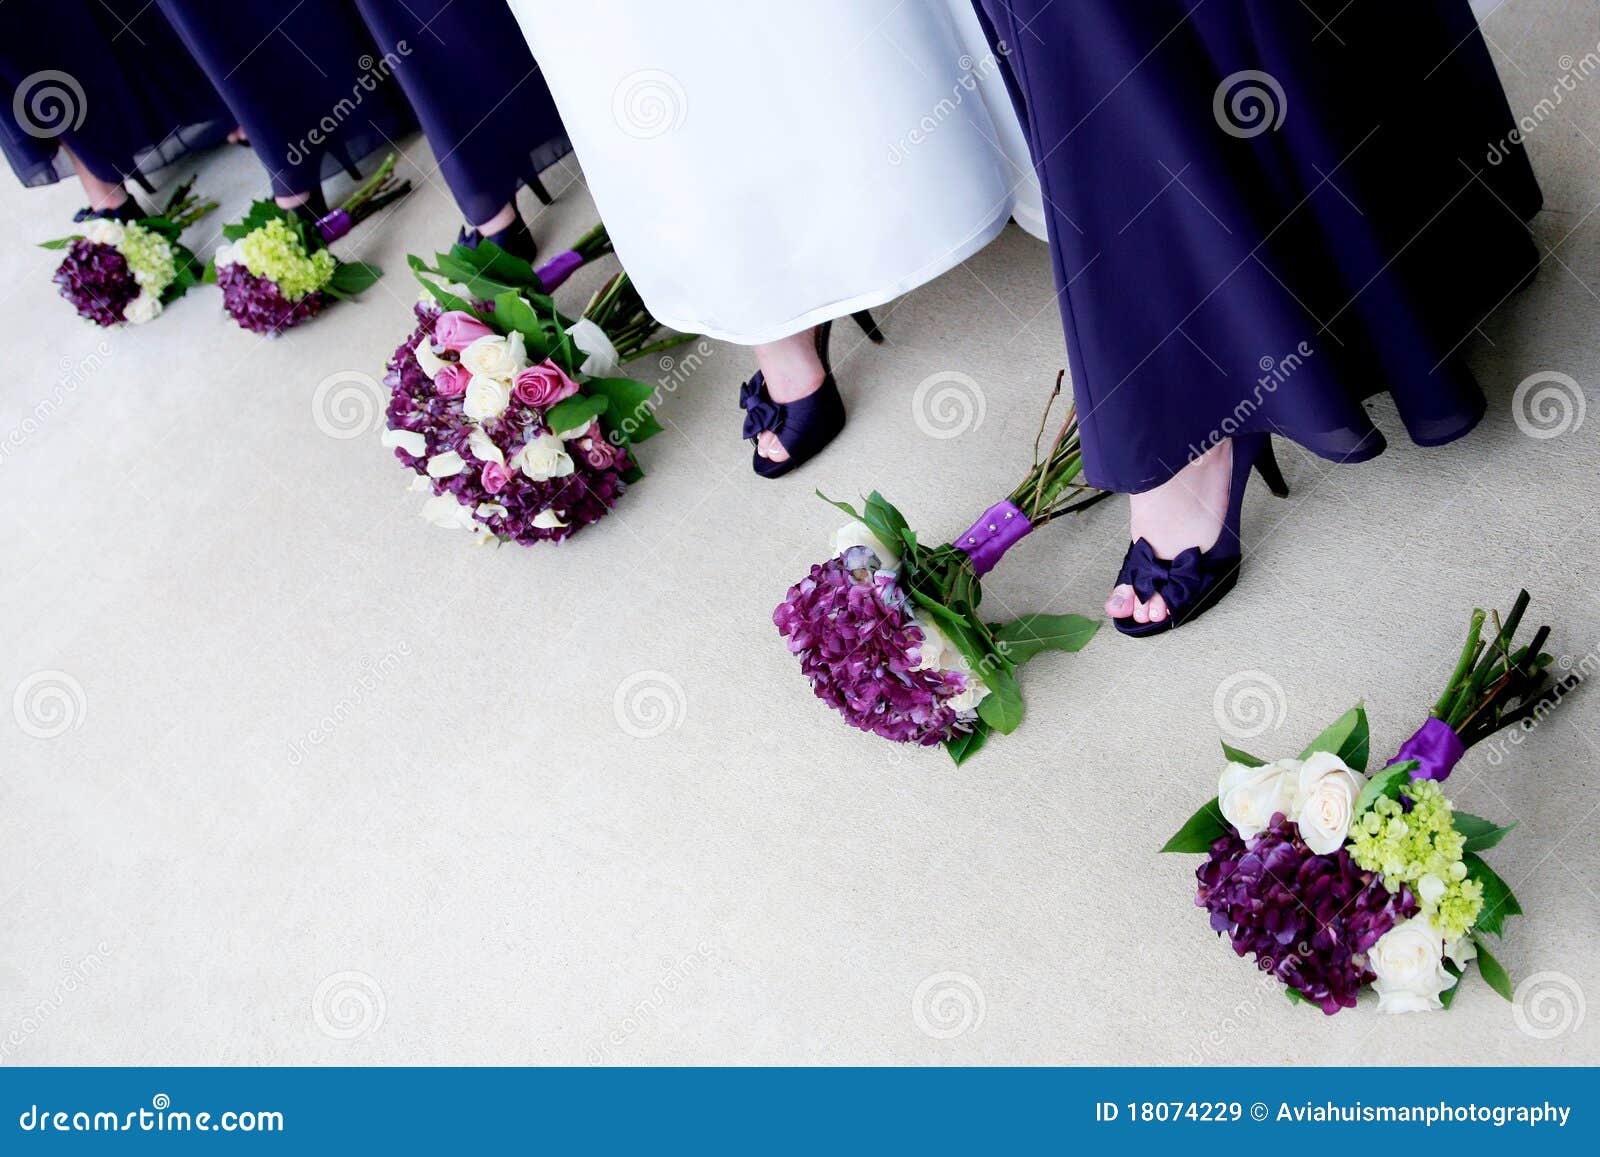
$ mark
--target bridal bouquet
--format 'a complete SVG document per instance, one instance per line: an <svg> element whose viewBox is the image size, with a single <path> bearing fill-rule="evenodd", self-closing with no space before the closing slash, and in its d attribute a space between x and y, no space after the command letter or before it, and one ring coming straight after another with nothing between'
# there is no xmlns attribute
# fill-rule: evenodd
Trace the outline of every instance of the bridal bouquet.
<svg viewBox="0 0 1600 1157"><path fill-rule="evenodd" d="M1070 410L1047 453L1040 455L1049 405L1034 445L1034 467L1007 499L992 506L951 544L925 546L900 512L875 491L860 510L825 498L854 520L835 535L833 554L792 587L772 617L817 697L839 712L850 725L898 743L943 744L957 764L977 752L991 731L1010 733L1020 724L1023 709L1017 669L1045 649L1075 652L1091 641L1099 622L1075 615L1026 615L1001 625L980 614L981 581L1007 550L1034 529L1106 497L1080 481L1082 460L1076 417ZM1051 403L1061 391L1059 376Z"/></svg>
<svg viewBox="0 0 1600 1157"><path fill-rule="evenodd" d="M624 273L609 279L576 321L561 315L549 295L581 262L610 249L604 230L597 227L575 247L537 269L490 243L437 255L432 268L414 256L410 263L428 293L415 308L416 327L389 360L385 384L391 393L383 442L417 476L412 488L431 493L421 514L437 526L475 530L479 541L559 542L604 516L629 483L641 476L631 447L661 430L652 413L653 386L616 374L622 362L689 339L681 336L650 345L658 328ZM461 288L459 295L434 278Z"/></svg>
<svg viewBox="0 0 1600 1157"><path fill-rule="evenodd" d="M348 300L372 285L382 272L370 263L338 261L328 245L347 234L354 225L410 191L410 181L394 181L395 155L391 155L336 208L312 223L296 211L283 209L270 200L255 201L242 221L223 228L227 243L218 250L205 272L205 280L222 288L225 311L244 329L273 336L321 313L333 299Z"/></svg>
<svg viewBox="0 0 1600 1157"><path fill-rule="evenodd" d="M1481 856L1514 828L1456 810L1440 786L1469 747L1504 727L1541 717L1577 682L1575 677L1551 684L1543 646L1550 630L1542 626L1527 645L1515 646L1515 636L1530 598L1524 590L1503 622L1495 615L1493 637L1484 639L1485 612L1475 610L1464 650L1430 716L1384 768L1368 775L1369 733L1365 711L1359 704L1313 740L1296 758L1267 761L1227 746L1217 797L1203 806L1161 850L1204 854L1196 905L1209 911L1212 929L1229 936L1236 955L1254 954L1256 966L1284 984L1290 999L1313 1004L1329 1015L1356 1005L1360 990L1370 985L1378 995L1378 1011L1396 1013L1447 1008L1472 961L1495 992L1512 999L1512 979L1490 951L1486 937L1502 935L1506 918L1523 912L1511 890Z"/></svg>
<svg viewBox="0 0 1600 1157"><path fill-rule="evenodd" d="M85 318L101 326L147 323L200 280L202 269L197 257L178 241L183 230L217 207L214 202L201 203L192 193L193 179L176 188L162 213L125 221L105 213L87 212L80 217L83 233L43 243L43 248L68 250L53 279L62 295Z"/></svg>

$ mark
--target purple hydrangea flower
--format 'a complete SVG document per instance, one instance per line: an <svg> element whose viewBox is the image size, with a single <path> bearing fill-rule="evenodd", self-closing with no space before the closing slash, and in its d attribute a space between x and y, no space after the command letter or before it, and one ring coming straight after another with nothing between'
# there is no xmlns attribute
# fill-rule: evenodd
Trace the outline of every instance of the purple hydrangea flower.
<svg viewBox="0 0 1600 1157"><path fill-rule="evenodd" d="M272 280L252 274L242 263L234 262L217 268L217 282L223 293L225 311L243 328L262 334L276 334L312 318L326 308L330 298L323 291L312 291L297 301L287 300Z"/></svg>
<svg viewBox="0 0 1600 1157"><path fill-rule="evenodd" d="M426 477L426 459L451 450L460 454L468 467L452 477L431 480L435 495L449 493L474 510L481 504L497 504L506 512L473 517L496 536L528 545L539 542L560 542L604 516L627 488L624 476L633 467L625 447L612 447L610 454L589 456L568 444L575 471L567 476L538 482L515 470L494 494L482 484L483 462L472 453L469 436L474 428L482 429L508 458L534 435L544 432L539 412L513 398L503 416L487 423L474 423L465 416L461 396L441 397L415 358L416 342L430 339L440 310L422 302L414 308L419 324L388 362L385 386L392 392L387 411L387 428L421 433L427 441L426 455L419 458L398 447L394 453L405 466ZM567 525L556 527L536 526L533 521L548 509ZM445 361L459 360L454 352L440 354Z"/></svg>
<svg viewBox="0 0 1600 1157"><path fill-rule="evenodd" d="M812 567L808 577L791 587L772 617L818 697L839 711L853 727L896 741L931 746L972 730L976 712L954 710L947 701L967 688L961 673L916 669L924 636L910 613L903 593L888 573L848 569L844 560L837 557Z"/></svg>
<svg viewBox="0 0 1600 1157"><path fill-rule="evenodd" d="M1197 869L1199 888L1195 904L1210 911L1212 929L1229 934L1236 955L1255 953L1257 967L1272 974L1330 1015L1356 1004L1360 990L1375 979L1366 955L1379 938L1399 921L1414 916L1420 907L1407 887L1390 894L1377 874L1361 870L1344 847L1330 855L1313 854L1300 838L1295 824L1279 813L1269 828L1246 842L1231 832L1213 843L1208 860Z"/></svg>
<svg viewBox="0 0 1600 1157"><path fill-rule="evenodd" d="M60 295L70 302L81 316L103 326L109 327L125 321L125 308L140 293L140 288L124 256L113 246L80 238L71 244L52 280L60 287Z"/></svg>

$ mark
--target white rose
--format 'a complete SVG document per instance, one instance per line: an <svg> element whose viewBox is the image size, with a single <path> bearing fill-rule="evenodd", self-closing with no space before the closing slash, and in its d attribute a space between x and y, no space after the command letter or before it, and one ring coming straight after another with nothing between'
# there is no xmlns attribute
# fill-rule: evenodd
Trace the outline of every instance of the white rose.
<svg viewBox="0 0 1600 1157"><path fill-rule="evenodd" d="M124 236L124 225L120 222L105 218L91 218L83 223L83 237L92 243L116 246L121 242Z"/></svg>
<svg viewBox="0 0 1600 1157"><path fill-rule="evenodd" d="M530 480L543 481L572 474L575 468L572 458L567 454L560 439L551 436L535 436L513 458L511 464L513 468L519 468Z"/></svg>
<svg viewBox="0 0 1600 1157"><path fill-rule="evenodd" d="M501 383L509 390L517 373L528 366L524 340L520 332L513 331L509 336L487 335L474 341L461 352L460 361L474 377L485 377Z"/></svg>
<svg viewBox="0 0 1600 1157"><path fill-rule="evenodd" d="M1312 852L1321 855L1333 854L1344 844L1354 812L1355 802L1368 780L1365 776L1351 769L1333 752L1315 752L1300 767L1295 819L1301 838Z"/></svg>
<svg viewBox="0 0 1600 1157"><path fill-rule="evenodd" d="M964 653L933 623L920 621L916 623L924 638L918 649L918 661L912 669L917 671L934 670L959 672L966 680L965 689L945 701L956 711L973 710L990 693L990 689L981 677L974 673Z"/></svg>
<svg viewBox="0 0 1600 1157"><path fill-rule="evenodd" d="M546 529L554 529L564 527L568 524L559 517L553 510L546 509L539 512L531 522L534 527Z"/></svg>
<svg viewBox="0 0 1600 1157"><path fill-rule="evenodd" d="M434 456L428 461L426 468L429 477L441 479L452 477L462 472L465 468L465 462L461 455L453 450Z"/></svg>
<svg viewBox="0 0 1600 1157"><path fill-rule="evenodd" d="M614 345L602 329L590 319L583 318L566 331L578 349L588 356L578 369L583 374L598 377L609 377L615 374L620 364L620 357Z"/></svg>
<svg viewBox="0 0 1600 1157"><path fill-rule="evenodd" d="M511 396L511 385L495 378L475 374L470 380L463 397L463 411L468 418L480 422L498 418L508 407Z"/></svg>
<svg viewBox="0 0 1600 1157"><path fill-rule="evenodd" d="M469 433L468 445L471 452L477 459L483 462L493 462L504 465L505 461L503 453L495 442L482 430L474 427Z"/></svg>
<svg viewBox="0 0 1600 1157"><path fill-rule="evenodd" d="M219 269L239 263L239 259L235 245L227 242L216 250L213 257L213 264Z"/></svg>
<svg viewBox="0 0 1600 1157"><path fill-rule="evenodd" d="M1426 918L1416 917L1396 925L1381 937L1369 952L1368 963L1376 977L1373 987L1379 998L1378 1012L1395 1013L1436 1010L1443 1008L1439 995L1457 982L1443 967L1443 940Z"/></svg>
<svg viewBox="0 0 1600 1157"><path fill-rule="evenodd" d="M426 501L420 513L422 517L432 525L447 529L463 529L472 527L474 523L471 509L461 504L455 496L449 493L435 496Z"/></svg>
<svg viewBox="0 0 1600 1157"><path fill-rule="evenodd" d="M1220 775L1218 789L1219 806L1225 819L1238 833L1241 838L1248 840L1268 828L1275 813L1292 814L1295 801L1296 777L1301 767L1299 759L1282 759L1257 768L1231 761Z"/></svg>
<svg viewBox="0 0 1600 1157"><path fill-rule="evenodd" d="M424 457L428 448L425 436L419 432L396 429L385 429L381 436L381 443L385 448L401 449L415 457Z"/></svg>
<svg viewBox="0 0 1600 1157"><path fill-rule="evenodd" d="M901 560L899 555L885 544L862 522L854 521L839 529L834 535L833 548L836 557L843 555L846 550L856 546L866 546L880 559L880 569L891 572L897 571Z"/></svg>
<svg viewBox="0 0 1600 1157"><path fill-rule="evenodd" d="M414 353L420 367L427 377L431 380L435 379L438 373L447 363L433 351L430 339L424 334L417 342L414 348Z"/></svg>
<svg viewBox="0 0 1600 1157"><path fill-rule="evenodd" d="M145 290L124 306L124 320L131 324L143 324L152 320L162 312L163 307L158 296Z"/></svg>

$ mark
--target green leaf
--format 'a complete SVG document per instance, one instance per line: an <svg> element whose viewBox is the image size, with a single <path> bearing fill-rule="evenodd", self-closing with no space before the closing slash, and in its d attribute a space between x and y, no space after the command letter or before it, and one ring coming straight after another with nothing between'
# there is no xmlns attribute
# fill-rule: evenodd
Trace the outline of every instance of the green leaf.
<svg viewBox="0 0 1600 1157"><path fill-rule="evenodd" d="M1448 1010L1452 1004L1461 987L1460 980L1463 975L1462 971L1446 960L1444 964L1446 971L1457 978L1457 983L1439 994L1439 998L1444 1009Z"/></svg>
<svg viewBox="0 0 1600 1157"><path fill-rule="evenodd" d="M1005 658L1017 665L1024 664L1044 650L1076 652L1088 644L1100 626L1100 621L1077 615L1025 615L1000 627L996 633L996 639Z"/></svg>
<svg viewBox="0 0 1600 1157"><path fill-rule="evenodd" d="M207 263L201 275L201 282L205 284L217 284L217 270L214 260Z"/></svg>
<svg viewBox="0 0 1600 1157"><path fill-rule="evenodd" d="M546 340L540 317L518 291L509 290L494 296L494 314L503 329L520 331L525 338L536 341L542 349Z"/></svg>
<svg viewBox="0 0 1600 1157"><path fill-rule="evenodd" d="M553 432L560 434L587 427L591 421L606 411L608 407L608 399L603 396L587 396L581 393L573 395L551 407L545 414L545 422Z"/></svg>
<svg viewBox="0 0 1600 1157"><path fill-rule="evenodd" d="M1221 813L1218 800L1214 798L1201 807L1159 851L1163 853L1209 853L1212 844L1231 830Z"/></svg>
<svg viewBox="0 0 1600 1157"><path fill-rule="evenodd" d="M996 731L1006 735L1012 732L1020 725L1023 713L1023 703L1019 684L1009 671L996 667L985 671L983 677L991 692L979 702L977 709L980 718Z"/></svg>
<svg viewBox="0 0 1600 1157"><path fill-rule="evenodd" d="M1311 1005L1311 1002L1300 991L1287 986L1284 990L1287 998L1291 1003Z"/></svg>
<svg viewBox="0 0 1600 1157"><path fill-rule="evenodd" d="M959 766L983 747L990 733L989 726L980 717L971 732L956 737L945 742L944 746L955 764Z"/></svg>
<svg viewBox="0 0 1600 1157"><path fill-rule="evenodd" d="M82 239L82 235L73 235L40 243L38 247L50 250L61 250L69 247L76 241Z"/></svg>
<svg viewBox="0 0 1600 1157"><path fill-rule="evenodd" d="M608 435L619 433L625 443L637 443L662 432L662 428L654 414L655 387L646 382L628 378L589 378L582 384L585 392L607 399L608 406L601 420Z"/></svg>
<svg viewBox="0 0 1600 1157"><path fill-rule="evenodd" d="M374 264L362 262L340 262L336 268L326 288L332 294L339 297L350 297L358 294L371 287L382 275L381 269Z"/></svg>
<svg viewBox="0 0 1600 1157"><path fill-rule="evenodd" d="M1364 706L1359 703L1313 740L1299 756L1303 760L1318 751L1334 752L1352 769L1365 772L1369 756L1369 728Z"/></svg>
<svg viewBox="0 0 1600 1157"><path fill-rule="evenodd" d="M1355 803L1353 814L1358 817L1368 810L1381 798L1397 799L1401 788L1410 781L1412 773L1419 766L1416 760L1408 760L1393 765L1374 775L1364 786Z"/></svg>
<svg viewBox="0 0 1600 1157"><path fill-rule="evenodd" d="M875 489L867 497L865 511L879 525L883 526L889 533L882 538L887 546L904 541L910 530L908 523L899 510L885 499Z"/></svg>
<svg viewBox="0 0 1600 1157"><path fill-rule="evenodd" d="M1507 1001L1512 1001L1514 997L1514 985L1508 972L1488 950L1486 943L1481 935L1473 934L1473 940L1477 950L1477 961L1481 973L1490 986Z"/></svg>
<svg viewBox="0 0 1600 1157"><path fill-rule="evenodd" d="M829 498L818 489L814 491L815 495L830 505L841 511L854 520L859 520L860 516L855 508L847 503Z"/></svg>
<svg viewBox="0 0 1600 1157"><path fill-rule="evenodd" d="M1511 831L1517 826L1516 822L1503 826L1472 814L1456 811L1453 816L1454 826L1465 838L1465 850L1476 852L1486 850L1495 846Z"/></svg>
<svg viewBox="0 0 1600 1157"><path fill-rule="evenodd" d="M1509 887L1487 864L1481 857L1472 852L1466 852L1463 856L1468 878L1479 882L1483 888L1483 906L1474 927L1479 932L1502 936L1505 917L1523 914L1523 910Z"/></svg>
<svg viewBox="0 0 1600 1157"><path fill-rule="evenodd" d="M1231 746L1224 741L1221 746L1226 759L1232 762L1241 764L1247 767L1258 767L1265 766L1267 761Z"/></svg>

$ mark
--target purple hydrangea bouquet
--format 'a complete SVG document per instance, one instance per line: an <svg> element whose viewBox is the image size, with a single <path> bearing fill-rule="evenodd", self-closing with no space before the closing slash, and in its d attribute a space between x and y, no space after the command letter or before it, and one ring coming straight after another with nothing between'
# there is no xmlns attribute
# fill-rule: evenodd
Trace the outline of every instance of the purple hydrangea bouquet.
<svg viewBox="0 0 1600 1157"><path fill-rule="evenodd" d="M83 232L43 243L43 248L68 250L53 279L63 296L81 316L105 328L123 323L142 324L154 319L171 303L200 281L202 268L195 254L178 241L184 230L216 207L214 202L201 202L192 194L193 179L175 189L162 213L127 220L109 211L79 213Z"/></svg>
<svg viewBox="0 0 1600 1157"><path fill-rule="evenodd" d="M226 241L207 266L204 279L221 287L225 312L248 331L275 336L320 314L332 300L349 300L376 282L382 271L371 263L338 261L328 245L347 234L358 223L410 191L410 182L394 180L395 155L391 153L371 176L360 184L339 206L312 222L295 210L281 208L269 199L254 202L242 221L223 227Z"/></svg>
<svg viewBox="0 0 1600 1157"><path fill-rule="evenodd" d="M685 334L651 342L659 328L624 272L609 279L576 321L559 313L550 295L578 266L611 248L603 227L538 268L490 243L437 255L433 267L413 256L410 263L427 292L415 308L416 327L389 359L385 384L391 393L383 442L416 477L412 488L430 493L421 515L436 526L473 530L479 542L559 542L603 517L640 473L631 448L661 430L653 414L653 386L618 374L621 364L689 339Z"/></svg>
<svg viewBox="0 0 1600 1157"><path fill-rule="evenodd" d="M1256 967L1282 982L1291 1000L1313 1004L1329 1015L1356 1005L1361 990L1373 987L1379 1012L1397 1013L1448 1008L1471 961L1493 989L1509 1001L1513 990L1509 974L1489 950L1487 936L1502 936L1506 918L1523 912L1514 894L1481 856L1514 828L1456 810L1440 786L1469 747L1503 728L1541 719L1577 680L1550 681L1545 626L1524 646L1514 641L1530 595L1523 590L1505 621L1494 615L1494 635L1484 638L1485 612L1475 611L1461 656L1429 717L1386 766L1369 775L1369 726L1360 704L1314 738L1296 758L1268 761L1223 744L1226 762L1216 795L1161 850L1203 854L1196 905L1209 911L1212 929L1229 937L1236 955L1255 957Z"/></svg>
<svg viewBox="0 0 1600 1157"><path fill-rule="evenodd" d="M1106 495L1081 482L1082 456L1076 419L1071 410L1045 453L1040 453L1051 407L1062 389L1059 376L1034 445L1034 464L1024 481L952 542L934 547L924 546L901 512L874 491L859 510L819 495L854 519L834 536L834 553L789 590L772 617L817 697L839 712L850 725L894 742L943 746L958 764L979 751L991 732L1010 733L1020 724L1024 708L1016 671L1043 650L1078 651L1091 640L1100 623L1077 615L1026 615L1000 625L980 614L981 580L1023 536L1055 519L1086 508Z"/></svg>

